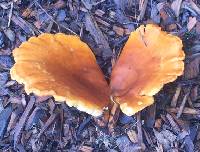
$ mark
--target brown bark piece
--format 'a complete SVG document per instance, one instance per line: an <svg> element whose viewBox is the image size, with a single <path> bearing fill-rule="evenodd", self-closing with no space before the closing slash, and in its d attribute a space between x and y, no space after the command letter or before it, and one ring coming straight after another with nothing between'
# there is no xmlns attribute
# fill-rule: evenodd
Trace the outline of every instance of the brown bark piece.
<svg viewBox="0 0 200 152"><path fill-rule="evenodd" d="M112 51L105 37L100 29L97 24L93 17L94 16L92 16L89 14L87 14L85 18L86 21L85 22L86 29L88 30L93 37L95 41L101 50L102 52L103 58L106 59L112 56Z"/></svg>
<svg viewBox="0 0 200 152"><path fill-rule="evenodd" d="M171 107L176 107L178 99L179 96L182 88L180 84L179 86L177 86L176 90L171 102Z"/></svg>
<svg viewBox="0 0 200 152"><path fill-rule="evenodd" d="M118 35L123 36L125 32L126 31L122 28L114 25L113 27L113 31L115 31Z"/></svg>
<svg viewBox="0 0 200 152"><path fill-rule="evenodd" d="M112 132L116 125L117 121L119 117L120 109L119 104L115 103L114 103L113 107L112 107L109 119L108 123L109 121L108 126L109 132Z"/></svg>
<svg viewBox="0 0 200 152"><path fill-rule="evenodd" d="M15 128L14 139L14 144L15 146L19 143L21 136L22 131L24 126L25 126L26 120L27 120L30 113L35 103L35 99L32 95L30 98L30 100L27 105L26 108L19 121Z"/></svg>
<svg viewBox="0 0 200 152"><path fill-rule="evenodd" d="M46 122L45 124L38 135L38 138L40 138L40 137L46 130L53 122L57 116L57 113L53 113Z"/></svg>

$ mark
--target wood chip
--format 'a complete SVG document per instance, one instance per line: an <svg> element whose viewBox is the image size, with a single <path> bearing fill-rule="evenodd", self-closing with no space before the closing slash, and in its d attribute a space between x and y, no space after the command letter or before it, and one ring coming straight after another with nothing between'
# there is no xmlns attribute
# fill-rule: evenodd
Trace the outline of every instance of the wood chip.
<svg viewBox="0 0 200 152"><path fill-rule="evenodd" d="M190 8L192 8L194 10L200 15L200 7L196 4L194 4L196 3L192 1L194 0L188 0L189 3L186 2L186 4L188 4Z"/></svg>
<svg viewBox="0 0 200 152"><path fill-rule="evenodd" d="M180 128L177 123L174 119L172 115L168 113L166 116L167 119L172 127L174 132L178 134L180 132Z"/></svg>
<svg viewBox="0 0 200 152"><path fill-rule="evenodd" d="M143 142L142 128L141 115L141 114L139 111L136 115L137 121L137 131L138 135L137 133L138 137L138 142L140 146L141 146L144 151L146 147L145 146Z"/></svg>
<svg viewBox="0 0 200 152"><path fill-rule="evenodd" d="M175 13L176 17L180 16L179 15L182 2L182 0L176 0L172 2L171 7Z"/></svg>
<svg viewBox="0 0 200 152"><path fill-rule="evenodd" d="M187 64L186 64L184 72L184 78L187 79L191 79L197 77L199 73L200 58L198 55L197 57L196 57L193 59Z"/></svg>
<svg viewBox="0 0 200 152"><path fill-rule="evenodd" d="M59 0L51 6L53 7L51 8L56 9L60 9L65 7L66 5L66 1L62 0Z"/></svg>
<svg viewBox="0 0 200 152"><path fill-rule="evenodd" d="M114 104L111 110L109 119L108 123L109 121L108 126L109 132L113 132L114 127L115 128L117 121L119 117L120 109L119 104L115 103Z"/></svg>
<svg viewBox="0 0 200 152"><path fill-rule="evenodd" d="M182 113L185 114L199 115L200 115L200 110L195 109L187 107L184 108ZM179 109L180 108L167 108L167 110L168 112L177 113Z"/></svg>
<svg viewBox="0 0 200 152"><path fill-rule="evenodd" d="M197 21L195 29L196 29L197 34L200 34L200 21Z"/></svg>
<svg viewBox="0 0 200 152"><path fill-rule="evenodd" d="M109 109L104 109L102 116L96 118L95 116L94 119L94 120L97 125L102 128L103 128L107 127L109 119L110 112Z"/></svg>
<svg viewBox="0 0 200 152"><path fill-rule="evenodd" d="M190 89L185 95L182 101L179 109L177 114L177 118L180 118L181 115L185 106L185 105L190 93Z"/></svg>
<svg viewBox="0 0 200 152"><path fill-rule="evenodd" d="M144 123L145 121L145 126L149 128L153 128L155 122L156 114L156 104L155 103L153 104L146 108L148 109L145 111Z"/></svg>
<svg viewBox="0 0 200 152"><path fill-rule="evenodd" d="M109 23L98 17L95 17L95 20L99 23L107 27L110 27L111 25Z"/></svg>
<svg viewBox="0 0 200 152"><path fill-rule="evenodd" d="M197 85L193 87L190 92L190 97L192 101L196 101L198 97L199 92L198 94L199 86L200 85Z"/></svg>
<svg viewBox="0 0 200 152"><path fill-rule="evenodd" d="M117 32L115 33L121 36L123 36L125 32L126 31L122 28L115 25L113 27L113 31Z"/></svg>
<svg viewBox="0 0 200 152"><path fill-rule="evenodd" d="M16 146L20 141L22 131L25 125L26 121L27 120L30 113L35 103L35 99L32 95L30 98L30 100L27 105L25 110L24 111L15 128L14 137L14 146Z"/></svg>
<svg viewBox="0 0 200 152"><path fill-rule="evenodd" d="M17 12L13 13L11 20L18 26L21 28L22 28L22 30L28 34L33 35L34 33L39 34L41 33L37 30L37 29L27 22L20 17L14 14L18 14L16 13Z"/></svg>
<svg viewBox="0 0 200 152"><path fill-rule="evenodd" d="M82 152L93 152L93 150L94 148L87 146L82 146L78 149Z"/></svg>
<svg viewBox="0 0 200 152"><path fill-rule="evenodd" d="M97 24L93 17L89 14L86 14L85 19L86 20L85 23L86 28L94 38L95 41L101 50L102 51L102 55L104 59L110 58L112 56L112 52L111 48L110 48L108 43L105 37L100 29Z"/></svg>
<svg viewBox="0 0 200 152"><path fill-rule="evenodd" d="M143 132L146 140L148 144L149 145L153 145L153 142L149 133L143 128Z"/></svg>
<svg viewBox="0 0 200 152"><path fill-rule="evenodd" d="M48 130L48 128L54 121L58 114L56 113L55 113L51 114L51 115L48 119L45 124L40 131L40 133L39 133L37 138L39 139L41 136L46 130L47 128Z"/></svg>
<svg viewBox="0 0 200 152"><path fill-rule="evenodd" d="M171 107L176 107L178 99L179 96L182 88L181 85L178 85L176 89L176 91L172 99L171 103Z"/></svg>
<svg viewBox="0 0 200 152"><path fill-rule="evenodd" d="M196 17L189 17L189 22L188 20L187 27L188 31L191 31L195 26L197 22L197 21Z"/></svg>
<svg viewBox="0 0 200 152"><path fill-rule="evenodd" d="M95 12L95 16L96 15L100 17L102 17L105 13L105 12L99 9L98 8Z"/></svg>
<svg viewBox="0 0 200 152"><path fill-rule="evenodd" d="M136 131L132 130L128 130L127 133L127 134L129 138L133 143L137 143L138 141L138 139Z"/></svg>
<svg viewBox="0 0 200 152"><path fill-rule="evenodd" d="M156 119L154 127L158 129L160 129L162 125L162 119L160 118L158 119Z"/></svg>
<svg viewBox="0 0 200 152"><path fill-rule="evenodd" d="M146 8L147 8L148 0L142 0L142 2L140 4L140 8L141 8L139 16L137 17L137 21L141 21L143 18L145 14Z"/></svg>

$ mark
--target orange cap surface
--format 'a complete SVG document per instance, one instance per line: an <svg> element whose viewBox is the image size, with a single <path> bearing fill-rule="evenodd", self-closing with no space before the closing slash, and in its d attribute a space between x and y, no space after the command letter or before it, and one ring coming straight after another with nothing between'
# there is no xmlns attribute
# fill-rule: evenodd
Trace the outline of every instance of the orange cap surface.
<svg viewBox="0 0 200 152"><path fill-rule="evenodd" d="M70 106L75 106L80 110L96 116L100 115L102 112L104 107L106 107L109 101L109 88L107 83L104 78L103 74L96 62L95 56L94 55L88 46L77 37L75 36L58 33L59 34L43 34L38 37L32 37L26 42L25 42L13 51L13 55L16 63L11 70L11 77L19 82L25 84L25 89L28 94L32 92L40 96L50 95L54 96L55 100L64 101Z"/></svg>
<svg viewBox="0 0 200 152"><path fill-rule="evenodd" d="M185 55L182 49L182 41L177 37L166 33L162 31L160 27L150 24L146 25L146 28L143 24L135 31L131 33L127 42L124 47L120 56L113 69L111 76L111 81L110 86L111 90L111 94L114 98L120 105L123 112L128 115L132 115L150 105L154 102L153 96L162 88L164 84L174 81L178 76L182 75L184 68L184 61Z"/></svg>

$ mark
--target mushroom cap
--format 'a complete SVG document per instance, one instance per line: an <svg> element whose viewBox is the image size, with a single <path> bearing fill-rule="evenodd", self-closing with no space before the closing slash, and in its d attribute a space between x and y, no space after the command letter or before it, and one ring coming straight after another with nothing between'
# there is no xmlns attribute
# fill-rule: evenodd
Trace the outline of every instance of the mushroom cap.
<svg viewBox="0 0 200 152"><path fill-rule="evenodd" d="M111 76L111 82L110 84L111 94L114 98L120 105L123 112L128 115L132 115L150 105L154 102L153 96L162 88L164 84L174 81L178 76L182 75L184 68L184 61L185 55L182 49L182 41L178 37L168 34L165 32L161 31L161 28L155 25L149 24L145 26L142 25L130 34L129 38L124 47L121 54L114 67Z"/></svg>
<svg viewBox="0 0 200 152"><path fill-rule="evenodd" d="M107 83L101 70L97 64L95 57L88 45L81 41L78 36L67 35L60 33L56 34L43 34L37 37L31 37L28 41L21 44L19 48L17 48L13 51L13 55L16 63L11 70L11 78L16 80L20 83L24 84L26 93L35 93L36 95L43 96L50 95L54 96L55 100L61 101L65 101L69 106L73 106L78 108L79 110L84 111L95 116L97 116L101 114L104 107L106 107L109 101L109 88Z"/></svg>

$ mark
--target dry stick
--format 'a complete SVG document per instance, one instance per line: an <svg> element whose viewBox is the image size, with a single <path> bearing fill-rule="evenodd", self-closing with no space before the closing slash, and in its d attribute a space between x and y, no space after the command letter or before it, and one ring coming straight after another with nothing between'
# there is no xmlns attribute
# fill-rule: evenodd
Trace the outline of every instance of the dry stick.
<svg viewBox="0 0 200 152"><path fill-rule="evenodd" d="M11 4L11 7L9 13L8 19L9 17L8 24L7 26L9 27L11 22L11 20L13 9L13 2L11 2L10 6Z"/></svg>
<svg viewBox="0 0 200 152"><path fill-rule="evenodd" d="M144 135L146 140L149 145L153 145L153 142L150 136L144 128L142 128Z"/></svg>
<svg viewBox="0 0 200 152"><path fill-rule="evenodd" d="M141 12L142 9L142 5L143 7L144 0L139 0L139 9Z"/></svg>
<svg viewBox="0 0 200 152"><path fill-rule="evenodd" d="M118 121L120 111L119 108L119 104L115 103L114 104L111 110L109 119L108 123L109 121L108 126L109 130L111 133L116 125L117 119Z"/></svg>
<svg viewBox="0 0 200 152"><path fill-rule="evenodd" d="M178 86L174 95L171 102L171 107L176 107L178 98L180 94L182 88L181 85L178 85Z"/></svg>
<svg viewBox="0 0 200 152"><path fill-rule="evenodd" d="M141 113L139 111L136 115L137 121L137 126L138 138L138 142L142 149L143 149L143 144L144 146L143 142L142 129L141 117Z"/></svg>
<svg viewBox="0 0 200 152"><path fill-rule="evenodd" d="M144 0L143 5L141 6L143 6L138 17L137 16L137 21L138 21L142 20L145 14L146 9L148 1L149 0Z"/></svg>
<svg viewBox="0 0 200 152"><path fill-rule="evenodd" d="M18 123L15 128L14 139L14 144L15 148L17 143L18 144L20 140L22 131L25 125L26 120L27 120L30 113L35 103L35 98L32 96L31 96L27 106L20 119Z"/></svg>
<svg viewBox="0 0 200 152"><path fill-rule="evenodd" d="M184 114L198 115L200 115L200 110L195 109L191 108L185 107L182 112ZM177 111L180 109L178 108L167 108L167 110L168 112L177 113Z"/></svg>
<svg viewBox="0 0 200 152"><path fill-rule="evenodd" d="M190 93L190 91L188 91L184 97L179 109L177 114L177 118L181 118L180 117L183 112L183 110L185 106L185 104L187 100Z"/></svg>
<svg viewBox="0 0 200 152"><path fill-rule="evenodd" d="M174 11L174 12L177 18L179 15L182 2L182 0L175 0L172 4L172 6L171 6Z"/></svg>
<svg viewBox="0 0 200 152"><path fill-rule="evenodd" d="M190 97L188 97L188 100L187 100L190 107L190 108L194 108L192 101Z"/></svg>

